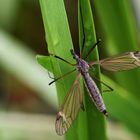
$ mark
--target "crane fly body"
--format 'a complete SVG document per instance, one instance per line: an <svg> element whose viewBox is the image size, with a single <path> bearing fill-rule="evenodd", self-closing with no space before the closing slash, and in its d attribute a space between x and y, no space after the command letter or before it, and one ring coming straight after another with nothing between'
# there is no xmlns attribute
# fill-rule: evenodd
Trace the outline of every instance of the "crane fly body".
<svg viewBox="0 0 140 140"><path fill-rule="evenodd" d="M107 113L106 108L100 93L98 87L97 88L96 84L91 77L88 72L90 67L88 63L84 60L79 57L74 51L75 50L71 50L71 54L72 54L74 59L75 59L77 63L76 65L78 70L81 74L82 75L87 89L90 97L93 102L99 111L102 112L107 116Z"/></svg>
<svg viewBox="0 0 140 140"><path fill-rule="evenodd" d="M76 60L76 64L72 64L69 62L58 56L54 55L53 56L57 58L66 63L76 67L76 68L60 77L53 80L49 85L53 83L58 80L63 78L69 74L77 70L79 72L78 73L74 82L66 96L64 100L64 102L59 111L56 118L55 128L58 135L62 135L66 133L68 129L77 116L80 109L84 109L83 106L83 102L82 93L80 87L80 83L79 81L81 76L83 77L85 85L88 91L90 97L92 101L100 112L101 112L106 116L108 115L106 109L105 105L100 92L96 84L89 74L88 72L90 68L97 64L101 66L104 69L110 71L119 71L130 70L136 68L140 66L140 52L138 51L132 52L128 52L118 55L111 57L98 61L88 62L77 55L73 49L70 50L70 51L73 57ZM89 54L91 53L89 51L86 57L86 59ZM97 43L92 47L94 48L97 44ZM108 87L105 83L101 82L102 83ZM93 49L89 50L92 51Z"/></svg>

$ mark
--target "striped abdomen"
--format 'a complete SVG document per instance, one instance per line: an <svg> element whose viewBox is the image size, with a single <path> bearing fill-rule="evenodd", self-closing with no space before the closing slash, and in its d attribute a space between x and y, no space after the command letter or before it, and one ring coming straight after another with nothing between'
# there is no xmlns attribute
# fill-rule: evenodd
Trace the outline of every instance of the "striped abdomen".
<svg viewBox="0 0 140 140"><path fill-rule="evenodd" d="M89 93L90 96L92 100L96 106L99 111L105 113L103 114L107 115L106 108L101 95L97 86L96 85L96 84L93 80L88 73L86 73L82 76L84 77L85 84Z"/></svg>

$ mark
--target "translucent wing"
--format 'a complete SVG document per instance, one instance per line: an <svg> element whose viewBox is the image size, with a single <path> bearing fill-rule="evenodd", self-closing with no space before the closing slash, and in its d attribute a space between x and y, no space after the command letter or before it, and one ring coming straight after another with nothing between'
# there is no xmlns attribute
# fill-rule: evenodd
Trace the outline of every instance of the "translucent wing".
<svg viewBox="0 0 140 140"><path fill-rule="evenodd" d="M76 79L73 84L70 90L66 96L65 99L64 104L63 104L61 109L58 113L56 118L56 122L55 125L56 131L58 135L63 135L68 129L71 125L72 123L75 119L79 111L82 104L82 92L81 94L79 79L81 75L79 74L78 74Z"/></svg>
<svg viewBox="0 0 140 140"><path fill-rule="evenodd" d="M100 64L101 66L101 67L107 70L112 71L121 71L128 70L136 68L140 66L140 52L138 51L134 52L127 52L123 54L111 57L101 60L98 62L93 62L89 65Z"/></svg>

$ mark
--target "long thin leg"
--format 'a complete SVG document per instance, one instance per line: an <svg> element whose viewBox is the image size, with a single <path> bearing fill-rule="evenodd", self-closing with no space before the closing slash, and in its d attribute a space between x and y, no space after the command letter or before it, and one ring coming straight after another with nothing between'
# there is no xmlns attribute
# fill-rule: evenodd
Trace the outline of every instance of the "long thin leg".
<svg viewBox="0 0 140 140"><path fill-rule="evenodd" d="M49 55L54 57L68 64L72 66L75 66L75 64L73 64L66 60L54 54L50 53Z"/></svg>
<svg viewBox="0 0 140 140"><path fill-rule="evenodd" d="M94 49L101 41L101 39L100 39L93 45L92 49L91 47L90 49L86 55L84 59L86 59L91 53Z"/></svg>
<svg viewBox="0 0 140 140"><path fill-rule="evenodd" d="M59 77L54 79L53 81L48 84L49 85L50 85L55 82L63 78L69 74L70 74L76 70L77 69L72 69L74 70L70 71Z"/></svg>
<svg viewBox="0 0 140 140"><path fill-rule="evenodd" d="M93 78L98 81L102 84L108 88L108 90L104 90L103 92L110 92L114 90L114 89L110 87L110 86L106 84L102 81L101 80L94 76Z"/></svg>
<svg viewBox="0 0 140 140"><path fill-rule="evenodd" d="M82 55L84 50L84 46L86 41L86 37L84 27L84 22L82 14L81 2L80 4L80 11L81 23L83 31L83 38L82 47L81 51L80 56L82 59ZM101 41L101 39L99 39L88 52L85 57L84 59L86 59L91 53L94 49Z"/></svg>

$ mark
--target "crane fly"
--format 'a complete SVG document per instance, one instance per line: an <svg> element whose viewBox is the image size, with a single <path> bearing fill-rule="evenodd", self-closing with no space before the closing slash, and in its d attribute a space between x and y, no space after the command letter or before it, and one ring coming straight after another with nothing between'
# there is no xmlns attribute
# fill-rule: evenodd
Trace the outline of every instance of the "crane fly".
<svg viewBox="0 0 140 140"><path fill-rule="evenodd" d="M60 77L55 79L51 82L48 84L50 85L56 81L60 79L77 70L78 73L74 82L66 96L60 110L57 115L56 120L55 126L57 134L61 135L65 134L70 126L77 116L80 109L80 108L83 109L83 103L82 94L79 81L81 76L83 77L85 86L86 86L88 92L92 102L94 103L98 110L104 114L106 117L107 115L107 111L103 100L100 92L96 84L89 74L88 72L90 68L94 67L95 65L99 65L104 69L110 71L119 71L130 70L136 68L140 66L140 51L128 52L122 54L107 58L98 61L88 62L77 55L73 49L70 50L72 56L76 60L76 64L71 64L71 63L56 55L50 54L56 58L61 60L71 65L76 67L76 68ZM87 58L91 53L91 52L99 42L99 40L88 53L85 58Z"/></svg>

